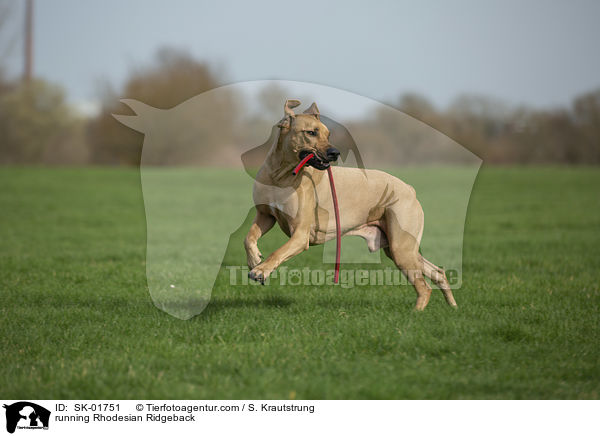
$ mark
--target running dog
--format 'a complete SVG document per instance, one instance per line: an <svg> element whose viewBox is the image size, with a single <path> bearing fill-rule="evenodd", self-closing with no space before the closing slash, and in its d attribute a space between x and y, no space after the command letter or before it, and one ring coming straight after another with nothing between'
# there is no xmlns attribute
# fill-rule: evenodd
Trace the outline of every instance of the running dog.
<svg viewBox="0 0 600 436"><path fill-rule="evenodd" d="M265 161L257 174L254 186L253 197L256 208L256 216L244 241L250 278L263 283L280 264L308 249L310 245L322 244L336 237L334 210L326 170L341 154L329 141L330 132L320 119L319 110L314 102L303 114L295 114L293 109L301 104L298 100L286 100L284 107L284 118L278 123L279 135L268 153ZM342 235L357 235L365 239L370 252L383 248L386 254L407 277L417 292L416 310L425 310L432 291L424 277L430 278L441 290L448 304L453 307L457 306L444 271L424 258L419 251L424 225L424 214L413 188L399 179L381 171L339 167L332 167L339 203ZM275 221L290 239L264 260L258 248L258 240L275 225ZM295 166L312 152L314 156L296 175L292 174Z"/></svg>

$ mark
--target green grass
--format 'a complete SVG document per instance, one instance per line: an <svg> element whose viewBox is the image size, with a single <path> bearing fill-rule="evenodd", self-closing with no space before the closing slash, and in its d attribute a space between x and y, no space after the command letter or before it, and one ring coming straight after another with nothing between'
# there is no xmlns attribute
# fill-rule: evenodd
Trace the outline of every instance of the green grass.
<svg viewBox="0 0 600 436"><path fill-rule="evenodd" d="M455 292L460 309L451 311L437 291L425 313L413 313L414 291L409 287L358 287L351 289L322 286L229 286L225 269L220 274L209 305L202 314L186 322L155 309L147 293L145 268L146 230L139 171L114 169L0 169L0 396L4 398L295 398L299 399L402 398L567 398L596 399L600 396L599 307L600 235L600 170L591 168L483 168L473 189L465 230L463 287ZM248 219L230 240L223 265L244 263L241 238L248 226ZM321 266L322 250L312 249L290 262L290 267ZM267 253L284 240L279 229L267 235L260 247ZM398 175L414 179L419 193L419 169L397 171ZM224 171L224 182L235 175Z"/></svg>

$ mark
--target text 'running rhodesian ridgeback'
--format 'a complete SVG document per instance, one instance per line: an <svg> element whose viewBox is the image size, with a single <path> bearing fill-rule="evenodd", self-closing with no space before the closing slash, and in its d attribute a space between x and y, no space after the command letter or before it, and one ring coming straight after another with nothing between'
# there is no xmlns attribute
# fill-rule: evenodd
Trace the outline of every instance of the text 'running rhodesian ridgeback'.
<svg viewBox="0 0 600 436"><path fill-rule="evenodd" d="M292 109L301 103L297 100L287 100L284 107L285 116L279 123L279 137L270 150L256 177L253 195L257 214L245 239L245 246L250 278L263 282L282 263L308 249L310 245L322 244L336 237L336 230L332 198L326 170L341 153L329 143L329 130L320 120L319 110L314 102L303 114L295 114ZM339 203L342 235L356 235L364 238L371 252L383 247L385 253L406 276L416 290L417 298L415 309L422 310L427 306L432 290L423 276L430 278L442 291L448 304L457 306L443 270L422 257L419 248L424 226L424 214L413 188L399 179L381 171L339 167L332 167ZM257 243L260 237L270 230L276 221L290 239L263 261ZM297 175L292 174L295 165L310 153L315 155Z"/></svg>

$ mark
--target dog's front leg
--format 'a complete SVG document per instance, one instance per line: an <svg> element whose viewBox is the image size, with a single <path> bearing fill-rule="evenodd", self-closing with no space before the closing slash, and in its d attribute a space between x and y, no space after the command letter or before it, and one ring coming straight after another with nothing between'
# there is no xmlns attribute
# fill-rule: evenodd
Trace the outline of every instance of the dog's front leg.
<svg viewBox="0 0 600 436"><path fill-rule="evenodd" d="M276 268L282 263L308 249L309 245L310 230L309 226L300 226L293 234L291 238L282 246L274 252L262 263L250 271L249 276L252 279L263 283Z"/></svg>
<svg viewBox="0 0 600 436"><path fill-rule="evenodd" d="M315 198L313 188L312 180L308 179L303 179L303 183L296 189L298 214L290 227L294 229L289 240L278 249L271 254L264 262L254 267L249 273L250 278L263 283L276 268L282 263L308 249L310 238L310 232L313 221L312 215L315 209Z"/></svg>
<svg viewBox="0 0 600 436"><path fill-rule="evenodd" d="M259 265L262 259L262 255L259 250L257 243L260 237L261 237L271 229L275 223L275 218L271 215L263 211L257 206L257 213L253 223L244 241L247 258L247 263L249 268L252 269L258 265Z"/></svg>

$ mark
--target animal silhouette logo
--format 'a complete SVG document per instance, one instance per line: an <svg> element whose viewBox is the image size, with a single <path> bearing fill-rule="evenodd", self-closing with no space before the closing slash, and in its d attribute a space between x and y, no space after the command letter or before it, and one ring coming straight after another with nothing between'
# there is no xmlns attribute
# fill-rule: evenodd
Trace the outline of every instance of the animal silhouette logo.
<svg viewBox="0 0 600 436"><path fill-rule="evenodd" d="M220 271L228 266L244 268L245 256L232 257L235 247L228 251L232 237L254 217L253 187L257 172L278 137L280 113L265 118L253 98L263 86L276 85L283 89L294 89L293 95L308 101L319 101L323 113L321 119L331 133L331 141L341 153L336 165L362 169L386 165L395 167L402 165L402 180L419 188L419 200L427 213L428 234L421 246L423 253L455 275L450 284L454 290L461 287L463 233L469 197L482 160L446 135L392 107L343 90L308 83L283 81L256 81L237 83L209 90L168 109L159 109L133 99L121 100L130 109L128 114L112 114L117 121L144 135L140 166L140 177L146 220L146 276L149 293L155 306L180 319L188 319L201 313L208 304ZM381 251L364 250L363 241L348 238L340 263L359 265L382 265ZM332 265L335 258L335 242L322 245L323 265ZM365 107L359 122L343 115L346 107ZM461 165L459 172L439 170L438 165ZM428 164L410 169L411 160Z"/></svg>
<svg viewBox="0 0 600 436"><path fill-rule="evenodd" d="M7 405L2 405L6 410L6 428L9 433L14 433L17 428L22 429L48 429L51 412L43 407L31 402L22 401Z"/></svg>

